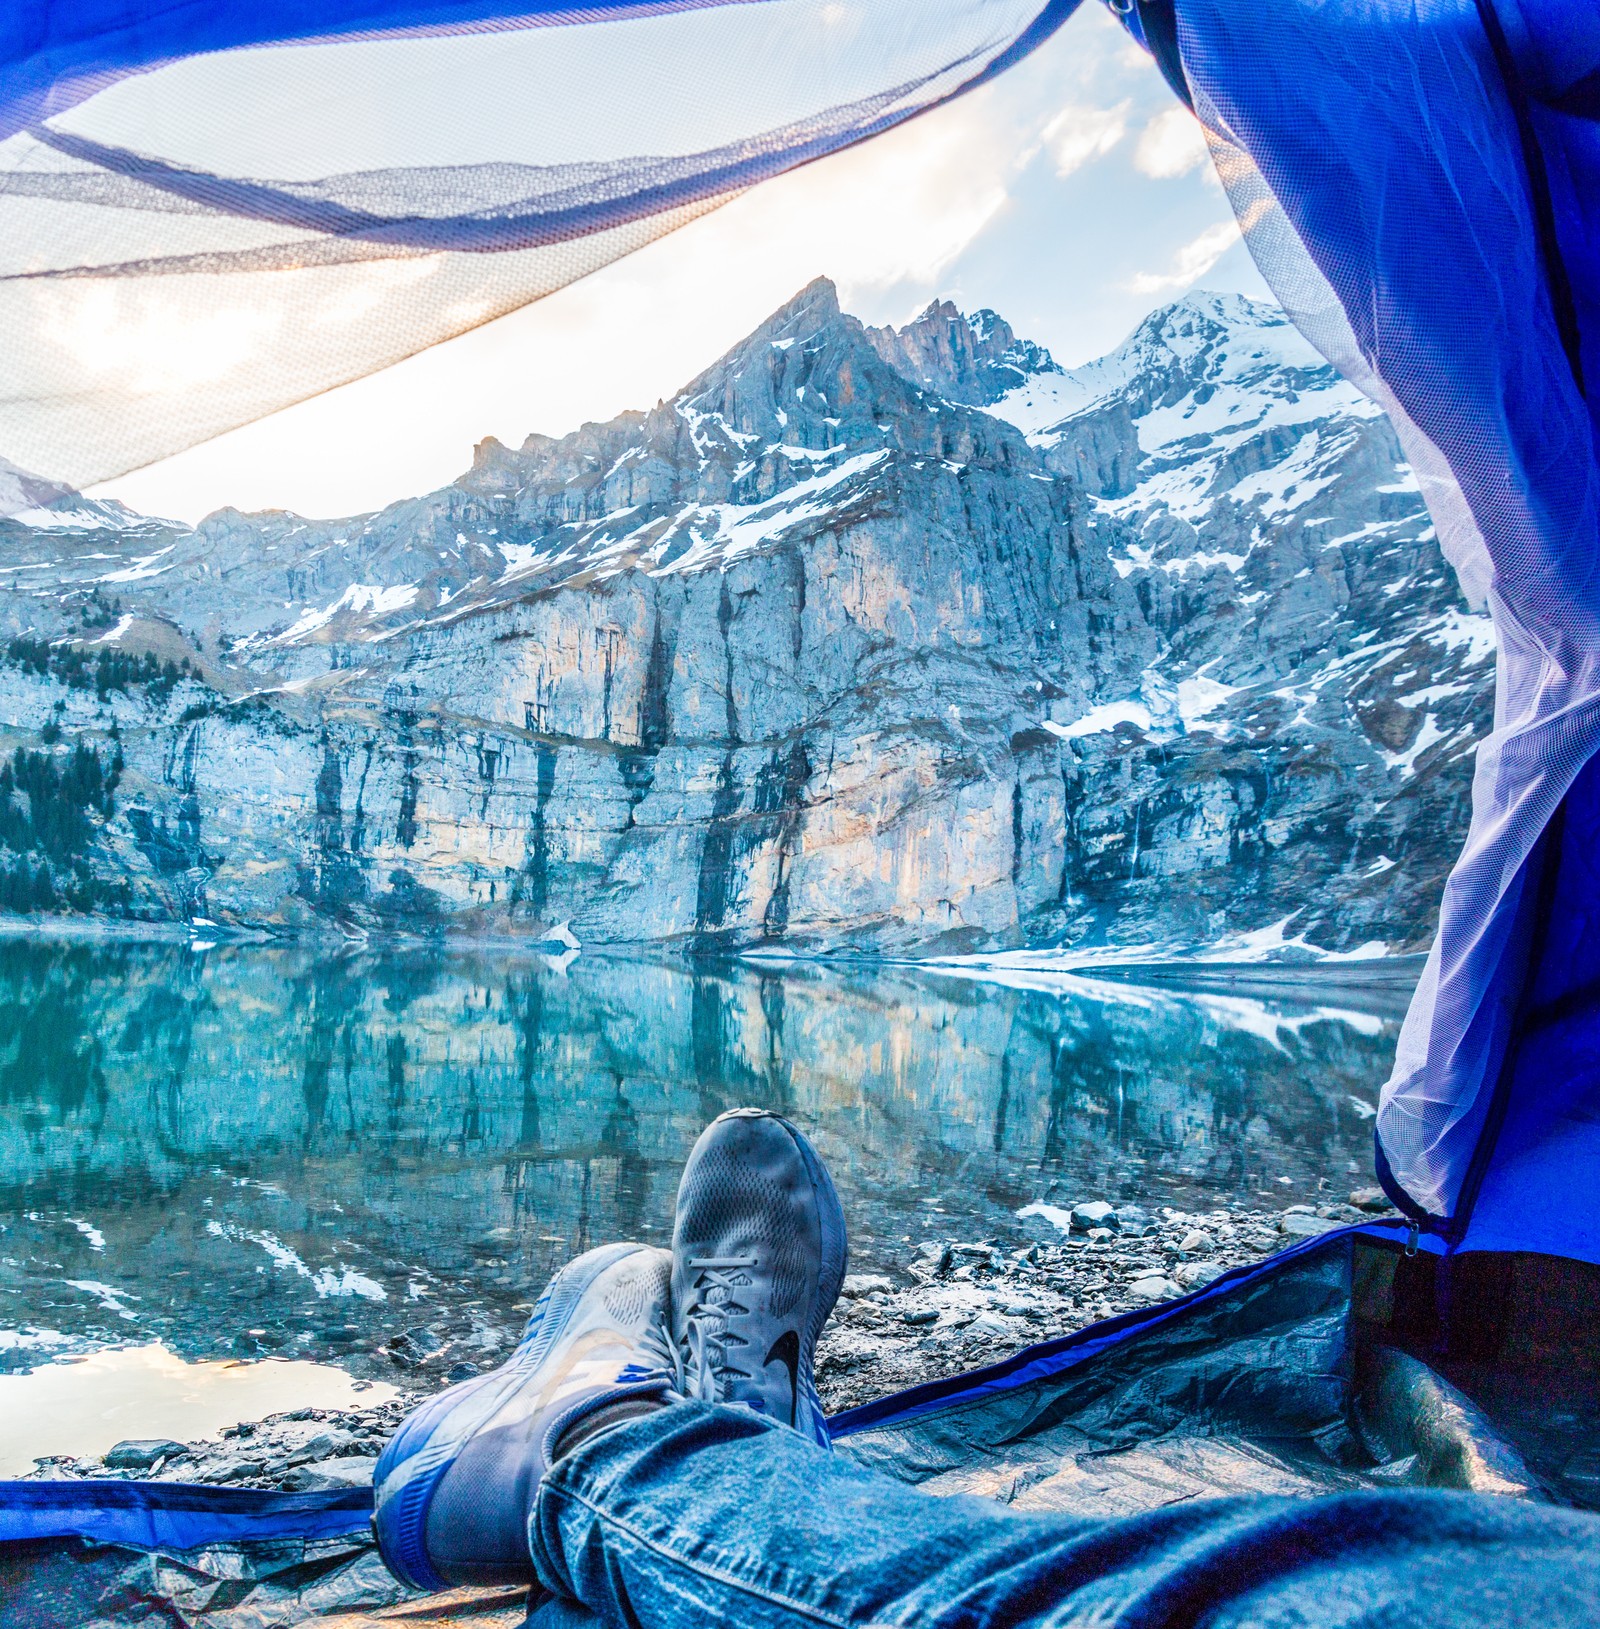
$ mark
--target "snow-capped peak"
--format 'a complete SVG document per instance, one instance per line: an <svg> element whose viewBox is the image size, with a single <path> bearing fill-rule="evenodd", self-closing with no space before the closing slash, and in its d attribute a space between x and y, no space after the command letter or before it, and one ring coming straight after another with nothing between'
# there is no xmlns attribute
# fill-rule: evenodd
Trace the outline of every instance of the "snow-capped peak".
<svg viewBox="0 0 1600 1629"><path fill-rule="evenodd" d="M1044 446L1068 434L1067 422L1099 409L1114 398L1126 398L1138 418L1141 408L1173 405L1185 384L1209 395L1222 387L1256 389L1272 375L1288 375L1290 390L1336 385L1338 378L1278 308L1231 293L1196 291L1148 315L1119 348L1079 368L1031 376L988 408ZM1343 387L1352 405L1358 398L1353 390Z"/></svg>

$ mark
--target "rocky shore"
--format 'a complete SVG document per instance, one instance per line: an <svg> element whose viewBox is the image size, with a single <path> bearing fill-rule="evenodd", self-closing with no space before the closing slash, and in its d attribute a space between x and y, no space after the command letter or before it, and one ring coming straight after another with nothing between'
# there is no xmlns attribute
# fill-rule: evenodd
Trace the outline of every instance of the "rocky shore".
<svg viewBox="0 0 1600 1629"><path fill-rule="evenodd" d="M995 1241L926 1240L900 1274L852 1274L818 1348L817 1374L822 1399L832 1414L913 1386L997 1362L1019 1349L1197 1290L1233 1268L1253 1263L1311 1235L1391 1211L1380 1190L1362 1189L1347 1202L1270 1211L1237 1207L1198 1212L1091 1201L1067 1209L1036 1204L1027 1210L1058 1229L1059 1241L1005 1249Z"/></svg>
<svg viewBox="0 0 1600 1629"><path fill-rule="evenodd" d="M937 1239L922 1240L905 1259L851 1275L818 1348L817 1379L823 1401L832 1414L919 1384L1000 1361L1022 1348L1194 1291L1223 1274L1326 1230L1391 1211L1378 1189L1361 1189L1345 1202L1274 1210L1233 1207L1197 1212L1088 1200L1068 1208L1035 1204L1021 1214L1055 1237L1018 1248L1014 1241ZM102 1457L41 1459L34 1475L43 1479L128 1478L306 1491L370 1483L375 1459L404 1416L425 1396L478 1370L441 1343L406 1336L390 1346L399 1393L374 1404L339 1410L302 1408L227 1428L214 1440L185 1443L164 1439L120 1442Z"/></svg>

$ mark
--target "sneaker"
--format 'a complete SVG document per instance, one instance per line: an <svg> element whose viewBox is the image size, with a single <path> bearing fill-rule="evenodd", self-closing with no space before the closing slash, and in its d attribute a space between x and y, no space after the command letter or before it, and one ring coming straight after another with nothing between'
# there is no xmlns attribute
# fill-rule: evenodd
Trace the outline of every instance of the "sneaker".
<svg viewBox="0 0 1600 1629"><path fill-rule="evenodd" d="M389 1570L412 1588L430 1590L469 1584L517 1585L536 1581L525 1532L531 1505L562 1435L602 1406L630 1399L669 1399L675 1383L675 1358L665 1335L671 1259L664 1250L632 1244L614 1244L590 1251L562 1268L540 1297L519 1344L505 1365L439 1393L410 1416L379 1458L374 1477L376 1508L372 1526Z"/></svg>
<svg viewBox="0 0 1600 1629"><path fill-rule="evenodd" d="M687 1397L743 1406L798 1430L821 1446L832 1447L812 1372L815 1343L837 1298L845 1274L846 1238L842 1208L829 1175L807 1139L779 1115L742 1108L720 1116L702 1133L685 1166L678 1194L672 1256L672 1333L680 1364L680 1388Z"/></svg>

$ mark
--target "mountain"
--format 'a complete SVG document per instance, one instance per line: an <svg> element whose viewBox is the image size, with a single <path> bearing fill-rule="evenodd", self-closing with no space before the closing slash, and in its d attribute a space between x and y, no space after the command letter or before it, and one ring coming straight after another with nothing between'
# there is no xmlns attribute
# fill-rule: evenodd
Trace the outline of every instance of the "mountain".
<svg viewBox="0 0 1600 1629"><path fill-rule="evenodd" d="M818 279L669 402L514 449L488 439L450 487L346 522L222 510L192 529L65 497L0 526L6 633L0 701L13 760L0 789L0 904L283 928L546 933L703 952L739 948L945 953L1026 945L1192 945L1252 934L1335 949L1422 944L1466 818L1473 742L1489 720L1493 646L1487 619L1463 606L1388 423L1301 342L1279 312L1235 297L1196 295L1155 313L1111 357L1067 371L996 316L937 303L904 329L864 327Z"/></svg>

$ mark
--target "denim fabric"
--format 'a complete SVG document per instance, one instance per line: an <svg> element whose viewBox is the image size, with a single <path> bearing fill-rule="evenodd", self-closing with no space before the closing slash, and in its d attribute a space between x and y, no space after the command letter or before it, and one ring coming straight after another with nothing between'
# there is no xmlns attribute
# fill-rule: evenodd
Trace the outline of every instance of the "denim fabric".
<svg viewBox="0 0 1600 1629"><path fill-rule="evenodd" d="M1107 1522L1013 1511L975 1498L938 1498L826 1454L790 1431L741 1410L688 1403L621 1426L562 1459L543 1483L530 1523L530 1544L539 1575L556 1594L590 1609L603 1625L646 1629L793 1629L797 1626L1108 1626L1175 1629L1178 1625L1464 1629L1516 1622L1557 1629L1600 1624L1600 1517L1499 1499L1443 1492L1366 1492L1310 1499L1255 1497L1197 1501ZM585 1617L558 1601L533 1617L537 1629L578 1629Z"/></svg>
<svg viewBox="0 0 1600 1629"><path fill-rule="evenodd" d="M541 1604L532 1612L526 1621L524 1629L601 1629L601 1620L584 1605L560 1597L544 1597Z"/></svg>

